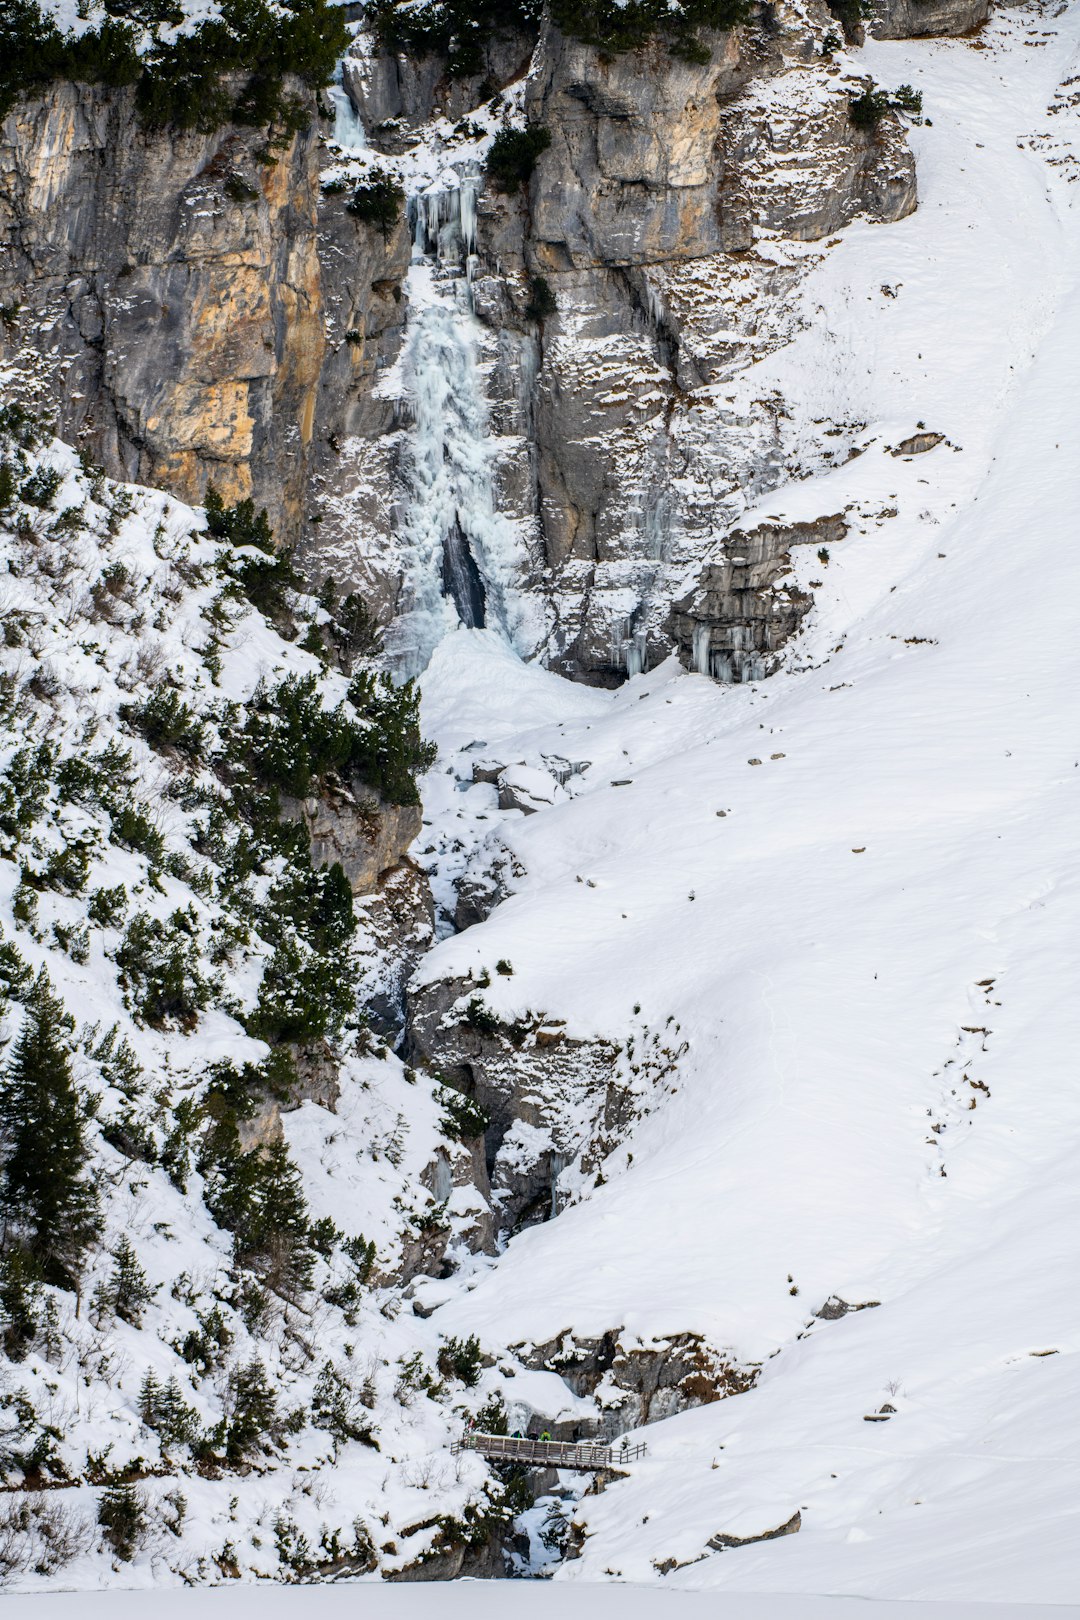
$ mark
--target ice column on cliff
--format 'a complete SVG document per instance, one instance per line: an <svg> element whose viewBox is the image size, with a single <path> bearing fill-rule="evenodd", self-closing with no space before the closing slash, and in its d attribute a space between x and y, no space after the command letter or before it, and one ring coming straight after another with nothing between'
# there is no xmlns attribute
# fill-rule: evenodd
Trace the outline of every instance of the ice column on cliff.
<svg viewBox="0 0 1080 1620"><path fill-rule="evenodd" d="M334 125L331 138L334 143L346 150L354 151L366 149L367 143L363 125L344 86L343 63L339 61L330 90L334 108Z"/></svg>
<svg viewBox="0 0 1080 1620"><path fill-rule="evenodd" d="M398 657L410 674L421 671L441 637L457 624L494 629L513 640L507 613L507 589L521 576L523 547L517 524L496 511L492 464L498 445L491 437L477 352L481 329L472 310L469 285L475 264L478 173L449 174L408 201L415 256L408 283L410 309L404 357L405 391L413 414L403 450L403 476L408 496L402 525L407 544L406 607L396 635Z"/></svg>

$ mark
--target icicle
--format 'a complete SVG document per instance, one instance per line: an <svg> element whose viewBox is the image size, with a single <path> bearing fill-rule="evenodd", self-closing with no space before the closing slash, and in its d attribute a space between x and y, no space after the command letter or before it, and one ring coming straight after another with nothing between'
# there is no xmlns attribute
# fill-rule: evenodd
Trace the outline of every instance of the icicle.
<svg viewBox="0 0 1080 1620"><path fill-rule="evenodd" d="M693 629L691 661L693 671L707 675L710 674L710 655L711 627L706 623L698 622Z"/></svg>
<svg viewBox="0 0 1080 1620"><path fill-rule="evenodd" d="M553 1150L551 1158L550 1191L551 1195L550 1218L554 1219L559 1214L559 1199L558 1180L566 1165L566 1155L558 1150Z"/></svg>
<svg viewBox="0 0 1080 1620"><path fill-rule="evenodd" d="M464 175L458 192L459 204L460 230L463 248L467 257L475 254L477 238L477 194L479 186L479 177L474 175Z"/></svg>
<svg viewBox="0 0 1080 1620"><path fill-rule="evenodd" d="M647 648L645 632L640 630L635 632L633 637L626 649L626 666L628 678L644 673L647 667Z"/></svg>

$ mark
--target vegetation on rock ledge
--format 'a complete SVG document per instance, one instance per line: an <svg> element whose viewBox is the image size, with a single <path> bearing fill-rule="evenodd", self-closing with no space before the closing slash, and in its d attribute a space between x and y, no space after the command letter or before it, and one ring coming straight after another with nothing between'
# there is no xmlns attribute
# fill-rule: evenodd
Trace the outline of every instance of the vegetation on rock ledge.
<svg viewBox="0 0 1080 1620"><path fill-rule="evenodd" d="M163 23L175 22L174 8L135 0L109 0L107 17L96 27L64 34L36 0L9 0L0 19L0 117L8 111L21 94L34 94L56 80L120 86L136 84L138 111L147 124L210 131L230 122L258 127L278 124L287 132L306 125L311 111L303 101L286 93L283 81L292 76L313 90L329 82L349 38L342 9L323 0L292 0L287 10L274 10L263 0L221 0L220 15L203 19L188 32L166 41L157 31Z"/></svg>

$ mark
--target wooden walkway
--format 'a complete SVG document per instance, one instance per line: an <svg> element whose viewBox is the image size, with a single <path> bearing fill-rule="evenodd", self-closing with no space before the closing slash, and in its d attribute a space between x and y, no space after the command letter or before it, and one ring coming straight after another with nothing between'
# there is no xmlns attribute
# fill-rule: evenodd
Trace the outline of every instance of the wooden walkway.
<svg viewBox="0 0 1080 1620"><path fill-rule="evenodd" d="M469 1430L450 1448L454 1456L471 1449L489 1460L522 1462L544 1467L589 1471L615 1468L647 1454L647 1447L643 1442L632 1446L601 1441L569 1442L494 1435Z"/></svg>

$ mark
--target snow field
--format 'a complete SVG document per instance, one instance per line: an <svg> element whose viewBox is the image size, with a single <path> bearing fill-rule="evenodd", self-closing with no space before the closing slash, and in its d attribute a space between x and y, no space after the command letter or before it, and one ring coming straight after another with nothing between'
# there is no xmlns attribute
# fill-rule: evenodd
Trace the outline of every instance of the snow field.
<svg viewBox="0 0 1080 1620"><path fill-rule="evenodd" d="M443 942L420 969L425 980L512 960L485 996L500 1016L544 1009L579 1035L623 1036L637 1014L657 1028L673 1017L689 1045L679 1084L604 1167L606 1185L512 1243L495 1268L434 1318L499 1343L623 1329L624 1342L694 1329L763 1372L754 1392L649 1428L650 1457L624 1482L578 1505L588 1539L557 1580L660 1580L686 1587L1065 1602L1076 1592L1078 1451L1075 1156L1080 1113L1074 1082L1078 771L1075 518L1080 492L1070 394L1080 346L1076 223L1061 155L1076 134L1075 112L1046 113L1076 65L1076 12L1025 7L1001 13L977 42L871 44L865 58L878 79L920 87L932 125L917 132L922 206L899 226L852 228L804 284L809 328L753 370L755 385L780 388L798 423L852 408L865 419L864 453L845 467L781 491L741 520L846 511L852 530L826 563L798 554L797 577L824 581L788 671L757 687L721 689L667 665L610 694L557 693L541 671L523 727L517 715L526 674L477 632L452 634L437 651L425 681L427 715L447 754L476 739L508 763L553 754L592 762L565 801L528 818L495 810L493 789L433 785L428 807L436 840L498 838L524 870L513 895L483 926ZM799 1534L710 1555L710 1536L761 1534L799 1510ZM950 441L907 460L886 453L921 423ZM877 1307L831 1322L813 1316L831 1295ZM865 1423L888 1400L896 1415Z"/></svg>

